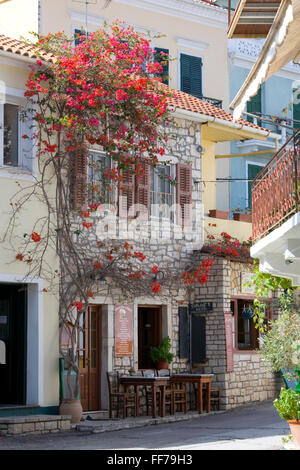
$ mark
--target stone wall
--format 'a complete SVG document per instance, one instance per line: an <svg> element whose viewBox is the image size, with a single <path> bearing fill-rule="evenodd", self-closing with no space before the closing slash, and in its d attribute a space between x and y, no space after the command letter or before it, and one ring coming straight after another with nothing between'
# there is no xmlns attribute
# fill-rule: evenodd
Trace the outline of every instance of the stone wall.
<svg viewBox="0 0 300 470"><path fill-rule="evenodd" d="M223 409L227 409L254 401L260 401L277 397L282 382L278 376L268 370L263 362L257 351L251 351L243 352L234 350L234 372L226 372L226 351L224 313L230 311L230 300L232 295L246 295L250 296L249 292L245 293L242 281L251 271L250 266L244 263L240 263L223 258L216 258L208 283L203 287L195 288L195 300L201 300L213 303L213 312L207 314L207 362L202 364L204 373L214 373L214 385L221 389L221 405ZM275 317L279 313L275 311Z"/></svg>

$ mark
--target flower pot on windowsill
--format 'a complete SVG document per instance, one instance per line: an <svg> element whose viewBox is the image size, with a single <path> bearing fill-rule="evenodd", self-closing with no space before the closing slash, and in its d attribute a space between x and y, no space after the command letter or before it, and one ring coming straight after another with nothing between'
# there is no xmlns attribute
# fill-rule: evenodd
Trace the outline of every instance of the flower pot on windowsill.
<svg viewBox="0 0 300 470"><path fill-rule="evenodd" d="M252 214L236 213L234 213L233 216L235 221L239 221L243 222L252 223Z"/></svg>
<svg viewBox="0 0 300 470"><path fill-rule="evenodd" d="M214 210L209 210L209 217L221 219L228 219L229 215L229 213L228 211Z"/></svg>

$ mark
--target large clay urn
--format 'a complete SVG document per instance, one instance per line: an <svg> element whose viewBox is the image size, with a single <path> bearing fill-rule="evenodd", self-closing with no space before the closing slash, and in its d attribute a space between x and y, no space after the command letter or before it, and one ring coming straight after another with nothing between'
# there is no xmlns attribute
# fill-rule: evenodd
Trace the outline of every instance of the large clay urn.
<svg viewBox="0 0 300 470"><path fill-rule="evenodd" d="M71 422L74 423L79 423L81 419L83 411L80 399L63 399L62 401L59 409L60 415L68 415L72 417Z"/></svg>

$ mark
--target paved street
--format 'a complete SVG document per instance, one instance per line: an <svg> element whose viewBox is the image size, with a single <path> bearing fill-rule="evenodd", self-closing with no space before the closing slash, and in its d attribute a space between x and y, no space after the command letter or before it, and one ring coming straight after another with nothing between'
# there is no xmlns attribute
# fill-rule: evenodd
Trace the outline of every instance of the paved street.
<svg viewBox="0 0 300 470"><path fill-rule="evenodd" d="M147 427L100 433L101 434L81 433L76 431L60 434L7 438L0 438L0 451L5 449L10 450L96 450L107 449L130 450L134 449L141 450L147 449L156 450L276 450L284 449L281 438L289 433L289 428L286 422L281 420L271 401L243 406L220 414L202 415L189 421L167 424L148 426Z"/></svg>

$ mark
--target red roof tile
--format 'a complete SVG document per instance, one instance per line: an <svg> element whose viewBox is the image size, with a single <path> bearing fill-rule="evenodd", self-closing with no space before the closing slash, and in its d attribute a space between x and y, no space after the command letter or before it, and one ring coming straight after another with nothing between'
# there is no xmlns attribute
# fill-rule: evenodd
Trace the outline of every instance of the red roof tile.
<svg viewBox="0 0 300 470"><path fill-rule="evenodd" d="M0 49L6 52L10 52L14 54L17 54L24 57L28 57L34 59L38 57L36 53L36 48L32 45L27 44L23 41L8 37L4 35L0 34ZM54 61L56 57L52 54L47 52L40 52L41 59L48 61Z"/></svg>

